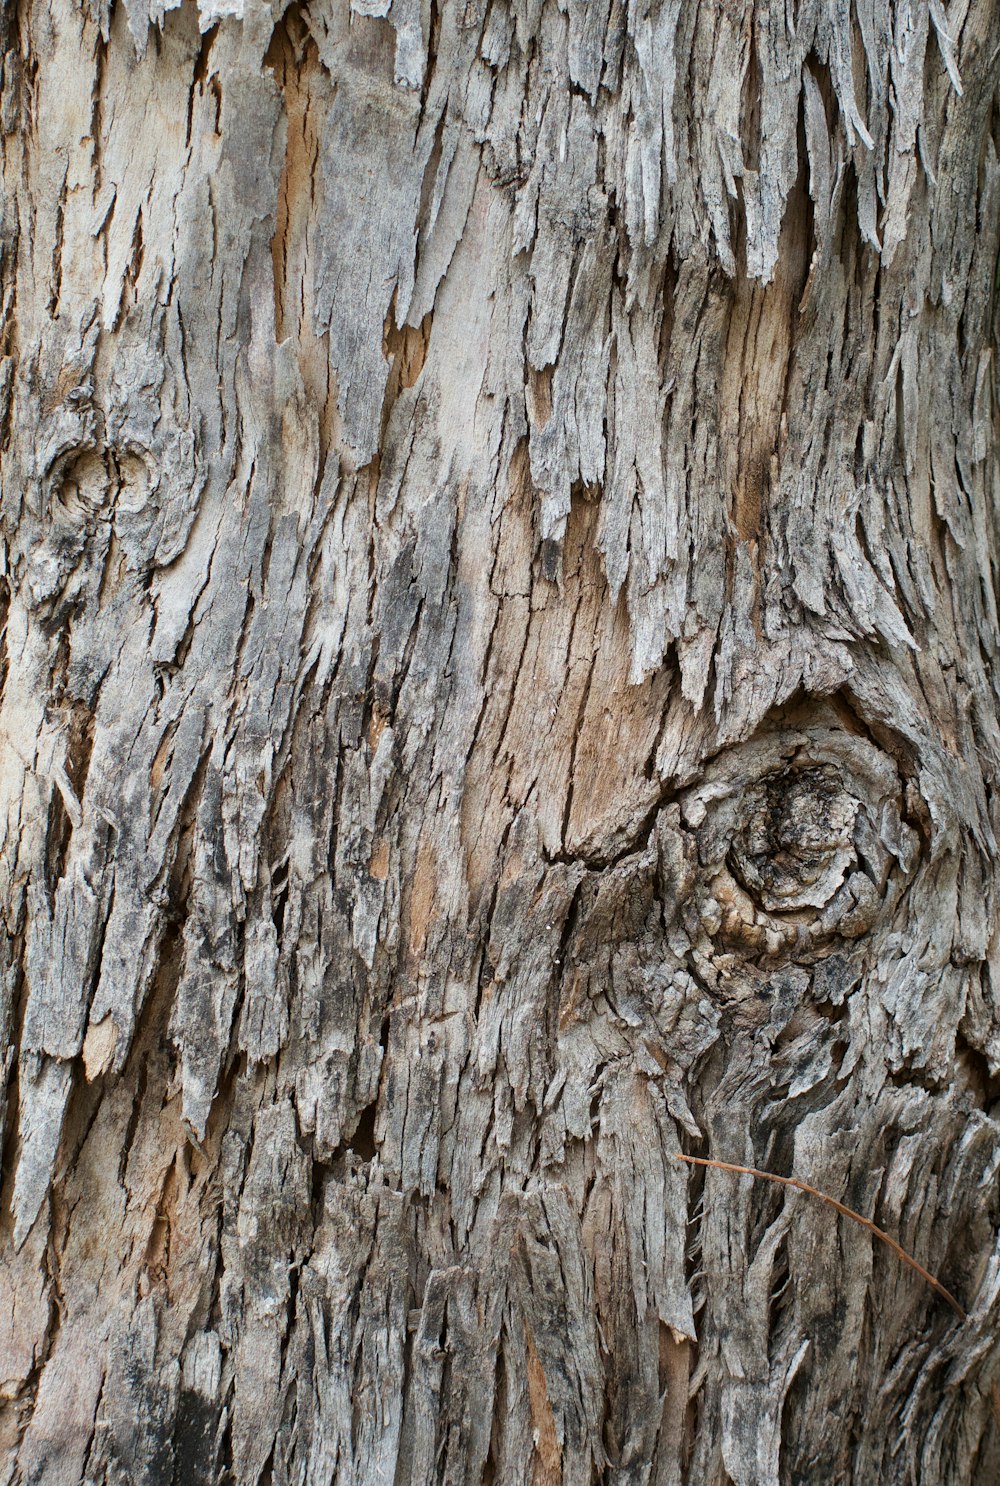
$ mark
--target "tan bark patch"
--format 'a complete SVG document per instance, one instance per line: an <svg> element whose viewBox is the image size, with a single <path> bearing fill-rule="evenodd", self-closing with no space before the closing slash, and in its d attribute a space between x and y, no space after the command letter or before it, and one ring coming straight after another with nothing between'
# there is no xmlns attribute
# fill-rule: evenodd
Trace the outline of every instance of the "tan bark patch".
<svg viewBox="0 0 1000 1486"><path fill-rule="evenodd" d="M377 845L371 857L368 868L370 876L379 881L385 881L388 875L389 859L389 843L383 838Z"/></svg>
<svg viewBox="0 0 1000 1486"><path fill-rule="evenodd" d="M536 1349L530 1329L526 1326L525 1333L527 1353L527 1375L530 1410L534 1444L532 1471L533 1486L559 1486L562 1481L562 1452L548 1392L544 1370Z"/></svg>
<svg viewBox="0 0 1000 1486"><path fill-rule="evenodd" d="M433 846L425 839L419 846L416 859L410 903L410 930L409 941L412 954L417 958L424 952L428 930L437 917L437 859Z"/></svg>

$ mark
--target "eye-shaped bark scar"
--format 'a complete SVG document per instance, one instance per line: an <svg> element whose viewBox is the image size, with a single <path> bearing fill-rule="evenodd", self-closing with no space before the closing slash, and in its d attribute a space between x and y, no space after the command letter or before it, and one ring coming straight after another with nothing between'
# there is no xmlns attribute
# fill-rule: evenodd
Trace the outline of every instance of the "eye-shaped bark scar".
<svg viewBox="0 0 1000 1486"><path fill-rule="evenodd" d="M682 819L695 833L699 866L692 905L701 928L719 950L757 957L807 959L869 932L895 904L918 859L919 837L904 818L906 785L895 760L867 740L836 729L819 727L775 732L728 752L709 766L701 783L682 797Z"/></svg>
<svg viewBox="0 0 1000 1486"><path fill-rule="evenodd" d="M116 439L99 433L94 417L74 414L75 424L59 423L40 459L41 466L19 525L12 559L23 575L23 587L33 607L57 602L89 581L100 584L109 552L117 553L117 572L142 572L171 563L182 549L197 509L205 481L205 471L197 467L191 430L157 435L154 444L128 434Z"/></svg>

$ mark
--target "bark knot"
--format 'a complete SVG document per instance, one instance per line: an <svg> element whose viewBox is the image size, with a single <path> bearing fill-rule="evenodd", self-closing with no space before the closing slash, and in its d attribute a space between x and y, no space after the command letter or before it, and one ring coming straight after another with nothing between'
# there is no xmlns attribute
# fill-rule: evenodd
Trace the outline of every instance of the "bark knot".
<svg viewBox="0 0 1000 1486"><path fill-rule="evenodd" d="M917 835L904 819L905 783L894 760L870 742L837 729L816 727L767 733L729 752L711 765L703 781L687 794L682 804L683 821L694 831L698 864L695 905L698 924L718 952L774 959L808 959L868 933L895 901L917 863Z"/></svg>

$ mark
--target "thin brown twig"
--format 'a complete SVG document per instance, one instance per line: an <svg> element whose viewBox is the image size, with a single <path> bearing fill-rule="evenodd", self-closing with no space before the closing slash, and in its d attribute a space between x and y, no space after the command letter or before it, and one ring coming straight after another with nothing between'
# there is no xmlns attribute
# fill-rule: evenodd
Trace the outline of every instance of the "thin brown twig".
<svg viewBox="0 0 1000 1486"><path fill-rule="evenodd" d="M767 1171L717 1160L675 1153L677 1159L688 1163L755 1177L800 1190L818 1198L832 1208L865 1228L890 1248L902 1262L918 1274L943 1298L962 1321L967 1320L967 1313L950 1291L895 1240L870 1220L833 1197L796 1178L780 1176Z"/></svg>

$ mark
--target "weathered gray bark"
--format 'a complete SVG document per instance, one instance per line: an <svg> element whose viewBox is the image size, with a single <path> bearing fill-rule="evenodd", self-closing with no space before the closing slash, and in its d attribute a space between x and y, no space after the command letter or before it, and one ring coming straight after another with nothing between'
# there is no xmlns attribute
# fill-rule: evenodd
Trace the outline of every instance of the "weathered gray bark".
<svg viewBox="0 0 1000 1486"><path fill-rule="evenodd" d="M5 620L0 721L0 1092L5 1096L0 1281L0 1482L508 1486L995 1483L1000 1457L990 1406L1000 1285L1000 925L994 876L1000 756L995 306L1000 227L1000 5L984 0L378 0L200 0L31 0L3 6L2 491ZM805 1195L677 1161L680 1150L797 1175L875 1219L960 1297L965 1321L870 1235Z"/></svg>

